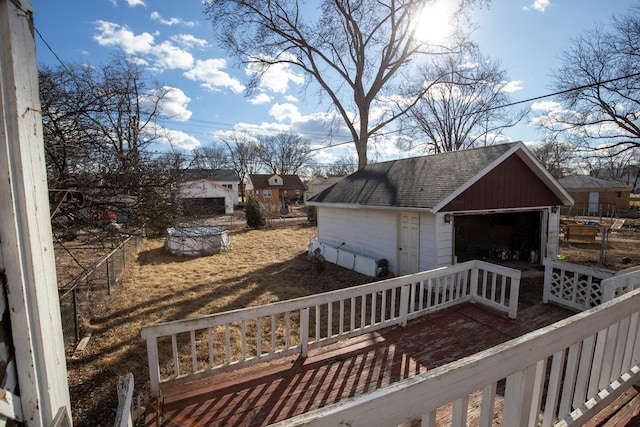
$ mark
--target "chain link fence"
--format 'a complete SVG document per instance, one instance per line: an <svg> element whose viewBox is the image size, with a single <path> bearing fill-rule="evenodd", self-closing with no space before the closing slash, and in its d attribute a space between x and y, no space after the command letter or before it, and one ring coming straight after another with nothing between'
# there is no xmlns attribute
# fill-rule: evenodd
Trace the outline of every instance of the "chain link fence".
<svg viewBox="0 0 640 427"><path fill-rule="evenodd" d="M107 303L106 298L111 293L111 289L117 282L122 272L137 250L144 238L135 235L129 237L86 272L71 282L69 287L60 290L60 306L65 347L70 348L76 345L79 341L84 328L91 323L92 319L103 311Z"/></svg>

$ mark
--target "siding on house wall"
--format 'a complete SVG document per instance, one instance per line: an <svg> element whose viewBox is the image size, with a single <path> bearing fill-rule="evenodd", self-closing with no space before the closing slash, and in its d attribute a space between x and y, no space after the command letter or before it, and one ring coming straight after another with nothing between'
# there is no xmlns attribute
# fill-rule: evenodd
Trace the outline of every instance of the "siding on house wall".
<svg viewBox="0 0 640 427"><path fill-rule="evenodd" d="M482 178L445 206L440 211L464 211L545 206L550 206L562 204L558 197L535 174L518 156L512 155Z"/></svg>
<svg viewBox="0 0 640 427"><path fill-rule="evenodd" d="M344 242L343 249L377 259L387 259L389 263L389 270L395 272L397 268L397 213L391 210L386 211L367 209L341 209L326 207L318 207L318 241L338 247Z"/></svg>
<svg viewBox="0 0 640 427"><path fill-rule="evenodd" d="M617 210L628 210L630 207L630 190L616 190L588 189L582 190L568 189L567 191L574 199L576 205L589 205L589 192L599 192L599 205L608 204L615 205Z"/></svg>

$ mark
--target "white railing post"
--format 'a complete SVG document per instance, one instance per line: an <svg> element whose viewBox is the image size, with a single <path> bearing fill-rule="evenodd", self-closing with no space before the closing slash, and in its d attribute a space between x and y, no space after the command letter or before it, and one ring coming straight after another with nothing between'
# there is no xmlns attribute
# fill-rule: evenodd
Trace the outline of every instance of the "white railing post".
<svg viewBox="0 0 640 427"><path fill-rule="evenodd" d="M521 276L519 273L516 277L511 277L510 285L509 304L509 311L508 316L512 319L516 319L517 315L519 296L519 292Z"/></svg>
<svg viewBox="0 0 640 427"><path fill-rule="evenodd" d="M410 303L409 299L410 299L411 292L410 292L412 284L406 284L401 287L400 306L400 326L404 328L407 324L408 315Z"/></svg>
<svg viewBox="0 0 640 427"><path fill-rule="evenodd" d="M478 285L479 271L479 267L477 262L474 262L473 266L471 269L470 282L470 286L471 302L475 302L475 301L478 296Z"/></svg>
<svg viewBox="0 0 640 427"><path fill-rule="evenodd" d="M304 360L308 355L309 327L309 307L305 307L300 310L300 334L301 356Z"/></svg>
<svg viewBox="0 0 640 427"><path fill-rule="evenodd" d="M150 383L150 387L151 395L155 397L159 395L160 374L159 365L159 360L158 353L157 338L152 336L153 337L146 337L147 345L147 350L149 366Z"/></svg>
<svg viewBox="0 0 640 427"><path fill-rule="evenodd" d="M545 268L544 276L543 295L543 303L545 304L549 303L549 299L551 292L551 285L553 269L553 265L545 258L543 261Z"/></svg>

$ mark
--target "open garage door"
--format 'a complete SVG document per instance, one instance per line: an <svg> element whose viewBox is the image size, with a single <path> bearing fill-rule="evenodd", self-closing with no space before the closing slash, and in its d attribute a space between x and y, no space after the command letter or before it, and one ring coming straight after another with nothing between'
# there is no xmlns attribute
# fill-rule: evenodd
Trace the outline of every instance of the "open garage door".
<svg viewBox="0 0 640 427"><path fill-rule="evenodd" d="M225 198L184 198L182 201L182 210L184 215L191 216L202 216L221 215L225 213Z"/></svg>
<svg viewBox="0 0 640 427"><path fill-rule="evenodd" d="M455 254L459 262L474 259L529 260L533 250L535 258L539 260L542 234L542 212L537 211L494 213L478 215L455 215Z"/></svg>

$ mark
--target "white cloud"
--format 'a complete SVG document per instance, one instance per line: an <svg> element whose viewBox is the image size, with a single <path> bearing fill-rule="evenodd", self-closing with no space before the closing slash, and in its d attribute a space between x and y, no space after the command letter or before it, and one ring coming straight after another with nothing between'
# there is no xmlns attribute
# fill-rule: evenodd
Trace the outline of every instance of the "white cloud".
<svg viewBox="0 0 640 427"><path fill-rule="evenodd" d="M164 19L157 11L153 11L150 16L152 20L159 22L161 24L171 26L180 24L189 27L195 27L198 23L194 21L185 21L180 18L172 17L174 18Z"/></svg>
<svg viewBox="0 0 640 427"><path fill-rule="evenodd" d="M304 75L302 74L293 72L291 65L286 63L277 63L269 67L267 71L265 71L261 77L260 86L263 89L278 93L284 93L288 90L290 82L296 84L304 84ZM261 63L251 63L246 67L245 71L247 75L251 75L258 74L263 66Z"/></svg>
<svg viewBox="0 0 640 427"><path fill-rule="evenodd" d="M163 116L166 116L178 121L186 121L191 117L192 113L187 107L191 100L180 88L165 86L162 88L167 92L160 102L160 108Z"/></svg>
<svg viewBox="0 0 640 427"><path fill-rule="evenodd" d="M154 43L154 38L151 34L147 32L137 35L127 28L111 22L97 20L99 34L94 35L94 39L102 46L113 46L118 47L128 54L136 54L149 53Z"/></svg>
<svg viewBox="0 0 640 427"><path fill-rule="evenodd" d="M287 101L292 102L297 102L299 101L298 98L292 95L286 95L285 98Z"/></svg>
<svg viewBox="0 0 640 427"><path fill-rule="evenodd" d="M532 104L531 108L532 110L547 111L561 111L565 108L559 103L554 101L539 101L541 102L536 102Z"/></svg>
<svg viewBox="0 0 640 427"><path fill-rule="evenodd" d="M143 0L126 0L127 3L129 7L144 6L146 6Z"/></svg>
<svg viewBox="0 0 640 427"><path fill-rule="evenodd" d="M192 150L201 146L201 142L196 138L180 130L169 129L150 123L145 127L144 131L148 133L155 138L155 142L160 144L169 145L174 148L178 148L186 150Z"/></svg>
<svg viewBox="0 0 640 427"><path fill-rule="evenodd" d="M503 92L512 93L519 91L523 89L522 81L520 80L513 80L515 81L504 82L504 86L501 89Z"/></svg>
<svg viewBox="0 0 640 427"><path fill-rule="evenodd" d="M532 4L528 6L524 6L523 9L527 11L532 10L534 10L543 13L550 4L550 0L535 0Z"/></svg>
<svg viewBox="0 0 640 427"><path fill-rule="evenodd" d="M204 48L209 44L206 40L197 38L190 34L179 34L170 38L180 45L191 48L192 47L197 47Z"/></svg>
<svg viewBox="0 0 640 427"><path fill-rule="evenodd" d="M222 87L230 88L234 93L239 93L243 91L245 87L236 79L232 77L227 73L222 71L226 66L226 61L223 59L208 59L206 60L196 60L195 65L192 69L184 73L184 76L193 81L201 81L203 87L213 91L217 90Z"/></svg>
<svg viewBox="0 0 640 427"><path fill-rule="evenodd" d="M155 47L153 50L158 66L162 68L175 69L188 69L192 67L194 62L194 57L188 52L166 41Z"/></svg>
<svg viewBox="0 0 640 427"><path fill-rule="evenodd" d="M254 97L250 99L249 100L250 103L256 105L269 103L272 99L270 96L263 92Z"/></svg>
<svg viewBox="0 0 640 427"><path fill-rule="evenodd" d="M273 105L269 112L275 119L281 122L287 119L293 122L302 121L302 115L299 111L296 105L288 103L283 104L277 104Z"/></svg>

